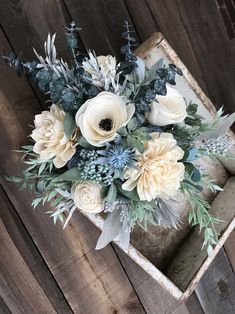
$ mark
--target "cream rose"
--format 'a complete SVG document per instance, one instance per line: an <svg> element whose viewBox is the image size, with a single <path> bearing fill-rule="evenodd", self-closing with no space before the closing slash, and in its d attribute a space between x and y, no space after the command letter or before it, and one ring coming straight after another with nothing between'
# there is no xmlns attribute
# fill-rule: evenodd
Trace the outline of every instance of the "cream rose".
<svg viewBox="0 0 235 314"><path fill-rule="evenodd" d="M73 200L75 205L80 209L85 212L92 213L98 213L102 211L103 209L103 203L101 199L101 187L99 184L87 181L88 182L77 183L72 186L71 192L71 196Z"/></svg>
<svg viewBox="0 0 235 314"><path fill-rule="evenodd" d="M102 92L95 97L86 101L81 107L78 111L76 115L76 122L80 129L82 134L89 144L98 147L105 145L105 143L110 142L116 138L118 129L126 125L133 115L135 110L134 104L130 104L126 105L124 101L118 96L110 92Z"/></svg>
<svg viewBox="0 0 235 314"><path fill-rule="evenodd" d="M147 113L146 117L149 122L153 125L164 126L169 124L178 123L182 122L187 116L186 108L186 104L183 98L179 92L171 87L167 86L167 92L166 96L162 96L158 95L151 105L151 112Z"/></svg>
<svg viewBox="0 0 235 314"><path fill-rule="evenodd" d="M32 133L31 137L35 142L33 149L35 153L39 154L39 158L42 160L48 160L54 158L53 161L55 168L60 168L64 166L71 158L74 154L76 150L75 148L76 144L73 138L69 139L65 136L63 123L64 121L65 112L57 105L53 104L50 109L50 111L44 111L40 114L36 115L34 120L35 128Z"/></svg>
<svg viewBox="0 0 235 314"><path fill-rule="evenodd" d="M184 176L184 164L178 161L184 156L184 151L178 146L176 141L170 133L159 133L155 132L150 134L152 138L151 140L145 142L145 149L144 153L138 155L138 159L136 164L137 168L126 168L124 175L125 181L121 187L125 190L130 191L137 187L137 192L139 196L140 200L145 200L150 201L158 198L168 199L176 193L180 186L180 182Z"/></svg>

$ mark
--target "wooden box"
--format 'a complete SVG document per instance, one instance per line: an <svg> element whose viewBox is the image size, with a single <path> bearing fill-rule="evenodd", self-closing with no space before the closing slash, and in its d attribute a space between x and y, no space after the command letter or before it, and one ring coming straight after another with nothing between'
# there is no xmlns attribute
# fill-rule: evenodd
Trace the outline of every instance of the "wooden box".
<svg viewBox="0 0 235 314"><path fill-rule="evenodd" d="M204 168L217 183L225 189L215 196L210 193L205 193L204 197L211 202L211 213L215 216L223 220L223 222L217 226L217 230L220 234L219 242L214 248L212 253L208 258L206 250L201 250L203 239L203 235L199 233L198 227L190 228L187 223L188 212L190 209L188 201L180 194L175 205L183 223L179 230L166 229L161 227L150 227L146 234L141 228L136 228L132 235L131 244L126 254L139 265L166 290L178 300L186 300L195 288L196 285L232 231L235 225L234 209L235 199L235 177L231 176L235 173L235 168L234 161L225 161L221 160L213 161L208 158L200 161L200 166ZM144 60L147 67L151 66L163 56L167 63L173 63L179 67L183 73L183 77L177 77L176 82L176 87L186 99L187 102L191 100L199 105L199 112L208 120L212 119L216 111L214 106L200 88L187 69L167 42L160 33L156 33L135 51ZM88 214L87 216L98 228L102 229L103 219L100 215ZM113 241L122 249L121 245L118 241ZM230 131L233 142L235 135Z"/></svg>

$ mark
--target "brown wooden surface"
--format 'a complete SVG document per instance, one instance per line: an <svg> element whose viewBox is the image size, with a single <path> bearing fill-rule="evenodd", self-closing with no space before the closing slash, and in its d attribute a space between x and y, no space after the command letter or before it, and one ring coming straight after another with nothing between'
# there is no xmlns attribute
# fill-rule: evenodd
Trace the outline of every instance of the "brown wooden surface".
<svg viewBox="0 0 235 314"><path fill-rule="evenodd" d="M225 251L219 255L199 285L196 293L184 304L179 304L168 295L137 266L118 250L110 246L99 252L93 251L99 231L82 216L77 213L66 230L62 231L60 226L54 226L45 213L46 209L41 207L33 211L30 204L32 199L31 193L19 191L3 178L4 174L20 173L19 158L10 150L19 148L25 141L30 129L27 125L32 123L33 115L42 109L44 97L35 90L34 86L30 87L24 78L20 79L0 60L0 143L1 203L0 207L2 220L0 225L1 253L0 267L3 271L0 287L0 313L93 313L188 313L192 314L211 313L231 313L235 312L234 301L235 238L232 234L225 246ZM196 0L91 0L20 0L0 1L0 55L14 49L17 53L24 51L25 59L33 57L32 46L42 53L43 43L48 32L57 32L57 48L63 57L68 56L64 42L64 27L72 18L84 29L81 33L81 48L96 49L98 54L111 52L118 56L122 42L120 35L123 21L126 19L133 23L140 43L157 31L161 31L217 107L224 105L228 112L234 111L235 95L235 41L228 36L215 0L200 1Z"/></svg>

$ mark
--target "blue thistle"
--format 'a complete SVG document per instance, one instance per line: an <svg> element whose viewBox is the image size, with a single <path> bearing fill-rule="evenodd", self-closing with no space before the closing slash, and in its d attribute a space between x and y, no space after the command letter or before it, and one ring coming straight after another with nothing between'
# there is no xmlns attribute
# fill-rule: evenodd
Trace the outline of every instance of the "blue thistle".
<svg viewBox="0 0 235 314"><path fill-rule="evenodd" d="M102 156L98 158L95 162L96 163L102 165L108 164L110 169L110 173L112 173L115 171L117 171L121 177L125 166L131 166L133 162L134 160L135 162L135 155L133 150L125 147L120 144L116 144L112 146L107 144L107 148L104 150L98 150L97 153Z"/></svg>

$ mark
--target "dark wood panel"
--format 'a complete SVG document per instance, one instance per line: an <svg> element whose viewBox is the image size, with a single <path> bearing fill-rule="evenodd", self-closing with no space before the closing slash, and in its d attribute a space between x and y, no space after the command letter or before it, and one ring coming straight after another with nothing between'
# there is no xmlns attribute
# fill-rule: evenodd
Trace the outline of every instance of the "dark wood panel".
<svg viewBox="0 0 235 314"><path fill-rule="evenodd" d="M103 313L116 312L129 313L133 304L141 309L138 299L130 283L111 246L99 252L94 250L95 244L99 234L97 229L83 217L76 219L77 214L69 226L63 231L61 225L54 226L52 222L45 213L46 208L40 207L34 212L31 207L32 195L29 191L20 191L12 184L1 178L1 182L10 199L44 259L72 309L76 313ZM32 124L33 112L41 110L30 88L24 80L19 80L11 70L1 61L0 80L3 81L1 88L0 100L1 120L0 154L1 174L20 174L21 170L20 163L20 156L11 150L18 149L21 143L25 142L29 131L28 124ZM0 54L7 43L4 37L0 32ZM87 232L81 232L85 227Z"/></svg>
<svg viewBox="0 0 235 314"><path fill-rule="evenodd" d="M142 42L148 39L154 32L159 31L160 31L160 28L156 19L152 16L152 12L149 10L148 5L145 0L125 0L126 5L128 9L132 21L138 35L141 41Z"/></svg>
<svg viewBox="0 0 235 314"><path fill-rule="evenodd" d="M231 265L235 273L235 229L230 235L230 236L226 242L224 246L225 248L226 253L229 259Z"/></svg>
<svg viewBox="0 0 235 314"><path fill-rule="evenodd" d="M196 289L196 293L204 310L206 314L233 314L235 307L235 276L228 259L222 248L213 262L199 283Z"/></svg>
<svg viewBox="0 0 235 314"><path fill-rule="evenodd" d="M9 308L0 295L0 313L3 314L12 314Z"/></svg>
<svg viewBox="0 0 235 314"><path fill-rule="evenodd" d="M0 294L4 302L12 313L33 313L37 314L41 313L56 314L56 312L47 298L44 292L28 268L20 254L17 250L1 220L0 221L0 235L1 249L4 254L1 254L0 273L1 282L0 289Z"/></svg>
<svg viewBox="0 0 235 314"><path fill-rule="evenodd" d="M149 7L157 21L163 34L167 39L206 93L211 99L217 108L224 106L226 112L234 112L235 94L234 90L235 80L235 41L229 39L225 29L223 21L215 0L199 1L192 0L184 1L179 0L165 1L161 1L147 0Z"/></svg>
<svg viewBox="0 0 235 314"><path fill-rule="evenodd" d="M65 3L73 19L82 27L82 31L80 33L82 39L87 49L96 50L96 54L113 54L118 56L120 53L120 49L123 44L123 40L121 36L123 28L122 27L125 20L131 21L128 11L123 0L119 0L117 6L117 1L113 0L85 0L87 1L79 0L64 0Z"/></svg>
<svg viewBox="0 0 235 314"><path fill-rule="evenodd" d="M20 220L13 207L0 185L0 217L7 231L19 253L25 262L30 271L39 284L43 290L45 294L57 313L70 314L72 312L52 275L33 242L27 231ZM4 255L4 252L1 253Z"/></svg>
<svg viewBox="0 0 235 314"><path fill-rule="evenodd" d="M0 9L0 16L1 26L11 45L10 49L5 46L4 53L8 53L13 49L18 54L23 53L22 59L28 61L36 58L32 48L36 49L38 53L44 55L44 43L47 37L48 33L56 33L56 47L59 58L69 58L66 45L65 30L65 26L71 21L68 13L60 2L55 0L45 0L41 1L33 0L22 0L24 1L16 0L8 1L0 0L0 7L4 9ZM32 84L34 92L37 96L41 103L41 104L45 106L45 102L48 98L41 93L35 84Z"/></svg>
<svg viewBox="0 0 235 314"><path fill-rule="evenodd" d="M193 292L193 293L186 302L185 305L186 305L189 312L189 314L203 314L205 313L202 308L200 303L195 292Z"/></svg>
<svg viewBox="0 0 235 314"><path fill-rule="evenodd" d="M235 78L235 47L232 41L228 37L218 8L215 0L201 1L203 2L192 1L186 1L183 6L181 1L177 1L182 20L186 29L194 51L200 66L203 76L204 81L207 87L208 93L213 102L218 108L224 105L227 111L234 112L235 94L234 90Z"/></svg>
<svg viewBox="0 0 235 314"><path fill-rule="evenodd" d="M58 48L58 52L61 56L65 57L67 53L65 33L65 27L68 22L69 16L60 4L60 1L52 0L44 0L40 1L34 0L14 0L8 1L0 0L0 8L1 6L0 15L1 25L8 39L17 53L23 52L23 56L27 59L31 59L35 57L32 47L33 47L40 53L44 53L44 48L43 44L47 37L47 33L57 33L56 44Z"/></svg>
<svg viewBox="0 0 235 314"><path fill-rule="evenodd" d="M159 25L161 31L168 41L187 67L192 73L195 78L200 84L206 92L206 87L204 84L203 78L197 57L194 52L190 39L182 22L180 14L178 10L176 0L168 1L164 1L146 0L153 17L154 17Z"/></svg>
<svg viewBox="0 0 235 314"><path fill-rule="evenodd" d="M145 310L149 314L160 314L164 313L169 314L169 313L176 314L189 314L186 306L175 299L167 292L138 265L133 261L122 251L115 245L114 246L115 250L120 260L123 265L130 280Z"/></svg>

